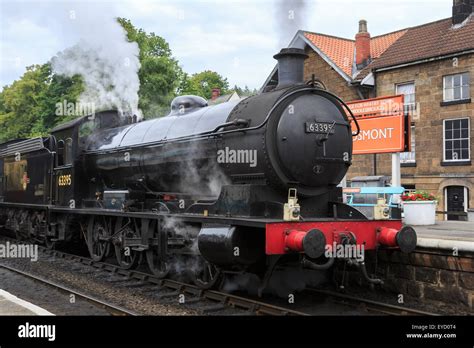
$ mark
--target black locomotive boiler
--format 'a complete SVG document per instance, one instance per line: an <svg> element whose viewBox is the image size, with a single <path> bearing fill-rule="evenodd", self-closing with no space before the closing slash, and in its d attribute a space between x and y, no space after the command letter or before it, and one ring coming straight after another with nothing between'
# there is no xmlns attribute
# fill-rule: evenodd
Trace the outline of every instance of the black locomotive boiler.
<svg viewBox="0 0 474 348"><path fill-rule="evenodd" d="M357 123L342 100L325 90L303 82L304 50L289 48L274 56L278 61L278 84L273 89L240 101L208 106L204 99L196 96L179 96L172 101L170 115L127 125L116 111L107 111L80 118L53 129L49 137L15 141L0 145L0 215L5 227L15 232L18 238L44 243L50 247L73 242L86 244L92 259L101 260L114 252L121 267L132 268L143 260L156 275L164 277L171 275L177 260L184 260L190 277L201 287L211 287L227 273L248 272L258 274L265 284L276 265L287 263L313 269L326 269L334 261L325 257L325 250L340 244L363 245L366 251L382 247L394 247L410 253L416 247L416 235L412 227L403 227L400 219L369 220L357 210L343 203L341 187L337 187L351 165L353 128L359 129Z"/></svg>

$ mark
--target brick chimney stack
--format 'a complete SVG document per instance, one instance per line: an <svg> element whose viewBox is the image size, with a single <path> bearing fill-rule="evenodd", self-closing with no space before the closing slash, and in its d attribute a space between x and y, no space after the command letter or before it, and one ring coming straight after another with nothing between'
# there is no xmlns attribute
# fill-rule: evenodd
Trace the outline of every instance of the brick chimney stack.
<svg viewBox="0 0 474 348"><path fill-rule="evenodd" d="M462 23L474 10L474 0L453 0L452 15L452 24L454 25Z"/></svg>
<svg viewBox="0 0 474 348"><path fill-rule="evenodd" d="M370 52L370 35L367 29L367 20L359 20L359 31L355 37L356 60L356 64L358 71L366 66L367 66L371 59Z"/></svg>
<svg viewBox="0 0 474 348"><path fill-rule="evenodd" d="M220 89L218 88L213 88L212 91L211 100L213 100L217 99L220 95Z"/></svg>

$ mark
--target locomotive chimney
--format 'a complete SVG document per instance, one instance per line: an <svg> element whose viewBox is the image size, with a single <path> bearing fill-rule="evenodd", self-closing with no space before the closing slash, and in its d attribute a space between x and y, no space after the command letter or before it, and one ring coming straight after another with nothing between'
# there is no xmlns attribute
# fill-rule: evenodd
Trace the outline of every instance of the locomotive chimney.
<svg viewBox="0 0 474 348"><path fill-rule="evenodd" d="M278 83L277 88L282 88L287 87L291 85L304 83L304 61L308 56L303 49L295 48L284 48L277 54L273 57L278 61Z"/></svg>
<svg viewBox="0 0 474 348"><path fill-rule="evenodd" d="M367 20L359 20L359 31L355 37L356 61L356 65L358 70L359 70L367 66L370 61L370 35L367 29Z"/></svg>
<svg viewBox="0 0 474 348"><path fill-rule="evenodd" d="M462 23L470 14L474 12L474 0L453 0L452 13L452 24L454 25Z"/></svg>
<svg viewBox="0 0 474 348"><path fill-rule="evenodd" d="M217 99L220 95L220 89L218 88L213 88L212 91L211 100L213 100Z"/></svg>

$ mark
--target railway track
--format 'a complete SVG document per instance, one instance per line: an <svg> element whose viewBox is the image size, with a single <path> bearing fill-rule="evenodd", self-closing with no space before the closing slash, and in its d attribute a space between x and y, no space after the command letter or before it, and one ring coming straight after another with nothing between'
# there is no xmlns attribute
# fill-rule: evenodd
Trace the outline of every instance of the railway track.
<svg viewBox="0 0 474 348"><path fill-rule="evenodd" d="M408 308L403 306L394 305L372 300L362 298L332 291L310 288L305 291L327 297L337 302L360 308L362 308L368 312L376 314L389 315L416 316L437 316L440 314L437 314L412 308Z"/></svg>
<svg viewBox="0 0 474 348"><path fill-rule="evenodd" d="M94 297L87 295L83 293L64 286L43 278L34 275L4 264L0 264L0 268L6 269L12 272L16 273L52 288L57 290L68 295L74 295L76 298L85 300L86 301L97 307L99 307L105 310L109 313L114 316L134 316L138 315L138 314L125 308L106 302Z"/></svg>
<svg viewBox="0 0 474 348"><path fill-rule="evenodd" d="M184 303L189 305L200 302L199 312L203 314L216 314L230 310L235 310L237 315L305 316L312 315L302 310L293 310L281 305L275 305L258 300L214 290L204 290L193 285L170 279L160 279L152 274L136 270L126 270L117 265L105 262L97 262L87 257L51 249L38 245L39 249L44 255L75 262L114 275L114 281L129 288L144 286L151 286L150 291L157 291L157 298L164 299L184 295L186 299ZM327 290L310 288L305 291L311 294L330 298L333 302L374 314L387 315L418 315L433 316L437 314L362 298ZM0 264L0 266L48 284L68 293L73 293L91 302L110 310L112 315L138 315L125 309L89 296L46 280L13 268ZM17 242L19 241L2 235L2 239ZM126 283L130 283L127 287Z"/></svg>
<svg viewBox="0 0 474 348"><path fill-rule="evenodd" d="M163 299L173 297L177 298L181 295L184 295L186 299L182 305L188 305L200 302L200 307L198 311L206 314L224 312L230 309L237 311L233 314L251 315L294 316L306 316L306 313L274 305L257 300L234 295L227 293L214 290L204 290L193 285L169 279L160 279L152 274L136 270L126 270L116 265L104 262L97 262L87 257L77 255L57 250L52 250L38 244L38 249L45 255L75 262L112 274L115 278L113 282L121 283L122 286L129 282L128 288L143 286L152 286L148 291L156 291L158 298ZM129 312L125 309L89 296L44 279L0 263L0 267L3 267L15 272L55 287L62 291L79 296L91 302L107 307L117 315L138 315L137 313ZM19 242L16 240L2 235L1 239Z"/></svg>

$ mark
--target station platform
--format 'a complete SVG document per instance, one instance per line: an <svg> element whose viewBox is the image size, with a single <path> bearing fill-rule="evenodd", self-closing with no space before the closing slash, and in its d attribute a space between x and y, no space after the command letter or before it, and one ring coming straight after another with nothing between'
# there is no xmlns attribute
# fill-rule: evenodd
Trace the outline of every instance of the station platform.
<svg viewBox="0 0 474 348"><path fill-rule="evenodd" d="M417 234L418 239L417 246L420 247L430 248L451 249L455 248L460 251L474 252L474 222L456 221L436 221L436 225L420 226L413 226Z"/></svg>
<svg viewBox="0 0 474 348"><path fill-rule="evenodd" d="M6 291L0 289L0 315L5 316L9 315L16 316L53 315L54 314L46 310L27 301L21 299Z"/></svg>

